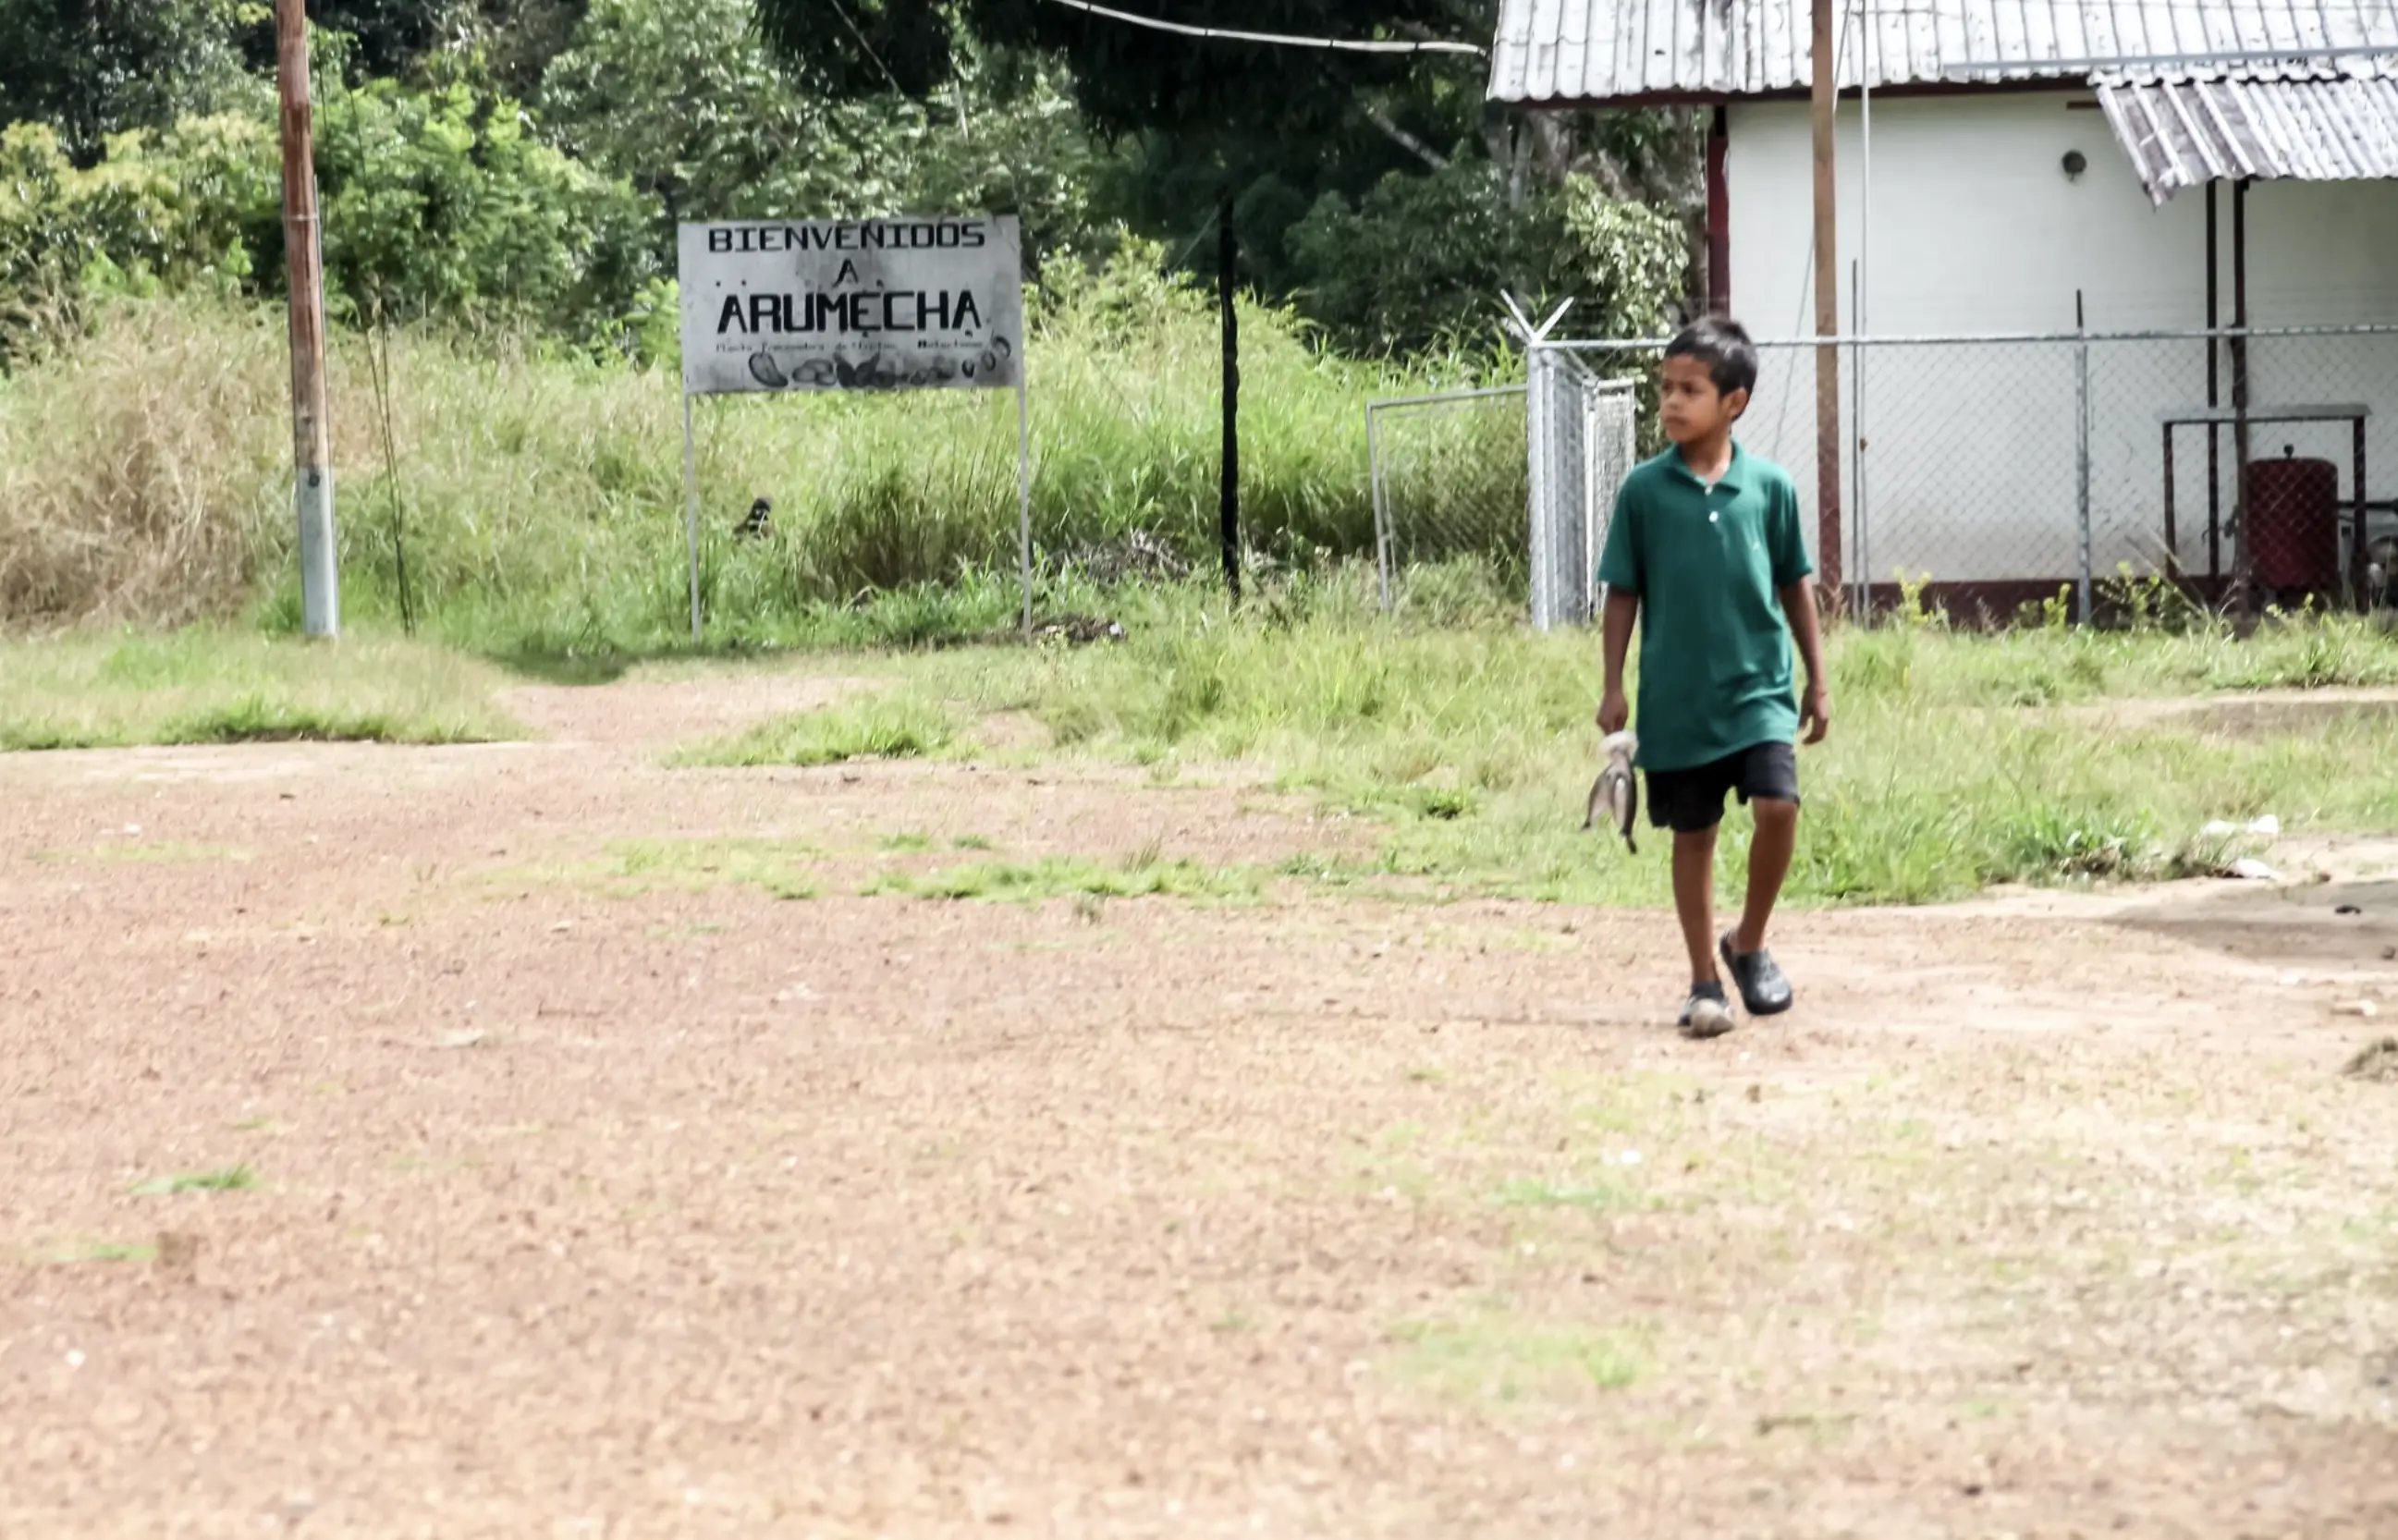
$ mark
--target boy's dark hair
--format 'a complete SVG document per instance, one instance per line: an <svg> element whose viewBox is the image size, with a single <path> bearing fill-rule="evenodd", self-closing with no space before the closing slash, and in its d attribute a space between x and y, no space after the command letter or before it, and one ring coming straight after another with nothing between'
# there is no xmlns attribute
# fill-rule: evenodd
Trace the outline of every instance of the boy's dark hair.
<svg viewBox="0 0 2398 1540"><path fill-rule="evenodd" d="M1712 380L1721 395L1755 390L1759 373L1758 354L1745 328L1731 318L1709 317L1688 326L1669 344L1664 356L1668 358L1681 357L1697 358L1708 366Z"/></svg>

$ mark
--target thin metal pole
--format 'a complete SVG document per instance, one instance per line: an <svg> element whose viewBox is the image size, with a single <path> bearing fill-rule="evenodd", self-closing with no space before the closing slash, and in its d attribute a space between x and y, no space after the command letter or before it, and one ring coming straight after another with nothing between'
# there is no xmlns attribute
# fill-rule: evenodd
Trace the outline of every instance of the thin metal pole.
<svg viewBox="0 0 2398 1540"><path fill-rule="evenodd" d="M2365 573L2369 556L2369 513L2367 472L2367 438L2365 422L2361 416L2353 423L2353 442L2355 508L2351 533L2349 577L2359 613L2370 612L2372 601Z"/></svg>
<svg viewBox="0 0 2398 1540"><path fill-rule="evenodd" d="M2220 322L2220 250L2219 182L2207 182L2205 209L2207 250L2206 253L2207 404L2210 409L2220 406L2221 344L2215 334ZM2221 446L2219 426L2212 421L2207 426L2208 501L2208 578L2217 585L2221 578Z"/></svg>
<svg viewBox="0 0 2398 1540"><path fill-rule="evenodd" d="M1379 411L1434 405L1446 405L1453 402L1527 394L1528 386L1523 385L1500 386L1399 397L1379 397L1368 402L1369 408ZM1661 347L1665 344L1658 343L1654 346Z"/></svg>
<svg viewBox="0 0 2398 1540"><path fill-rule="evenodd" d="M2081 314L2081 297L2077 293L2077 320L2084 324L2084 332L2076 342L2077 463L2077 500L2079 540L2078 613L2081 624L2086 627L2093 621L2092 457L2091 453L2090 346L2086 333L2086 317Z"/></svg>
<svg viewBox="0 0 2398 1540"><path fill-rule="evenodd" d="M1240 378L1237 304L1238 245L1234 196L1228 186L1222 193L1219 214L1219 291L1222 344L1221 456L1219 515L1222 559L1230 597L1236 605L1241 598L1241 557L1239 525L1239 405Z"/></svg>
<svg viewBox="0 0 2398 1540"><path fill-rule="evenodd" d="M1033 633L1033 572L1031 519L1032 480L1029 425L1029 359L1019 364L1018 402L1019 434L1020 563L1023 590L1023 626L1028 642Z"/></svg>
<svg viewBox="0 0 2398 1540"><path fill-rule="evenodd" d="M1874 0L1859 0L1861 40L1861 160L1859 250L1851 326L1859 334L1869 332L1868 302L1870 289L1873 168L1873 82L1878 59ZM1871 574L1866 413L1866 353L1861 349L1852 350L1849 366L1854 372L1855 444L1856 548L1852 556L1857 570L1858 624L1871 628Z"/></svg>
<svg viewBox="0 0 2398 1540"><path fill-rule="evenodd" d="M689 551L690 592L692 634L694 644L702 641L702 622L699 543L699 517L700 498L697 473L693 412L693 396L686 390L683 399L684 454L687 534Z"/></svg>
<svg viewBox="0 0 2398 1540"><path fill-rule="evenodd" d="M1867 522L1868 487L1866 421L1866 386L1862 352L1854 354L1849 362L1852 376L1852 473L1855 483L1854 536L1854 565L1856 570L1852 617L1858 625L1871 626L1869 537ZM1863 262L1852 267L1852 309L1863 316Z"/></svg>
<svg viewBox="0 0 2398 1540"><path fill-rule="evenodd" d="M307 30L303 0L276 0L279 109L292 386L296 516L305 635L331 639L339 634L339 578L334 523L334 480L330 463L319 216L313 160L313 123Z"/></svg>
<svg viewBox="0 0 2398 1540"><path fill-rule="evenodd" d="M1860 333L1866 330L1863 290L1869 287L1872 215L1872 122L1873 77L1876 61L1876 30L1871 11L1875 0L1859 0L1864 35L1861 41L1862 66L1860 72L1861 100L1861 191L1859 234L1860 264L1864 278L1855 305L1854 327Z"/></svg>
<svg viewBox="0 0 2398 1540"><path fill-rule="evenodd" d="M2247 272L2247 181L2243 179L2233 183L2233 272L2235 335L2230 345L2234 417L2234 520L2236 548L2234 580L2241 592L2243 605L2253 614L2256 607L2254 549L2247 476L2254 444L2247 415L2251 401L2247 331L2250 319Z"/></svg>

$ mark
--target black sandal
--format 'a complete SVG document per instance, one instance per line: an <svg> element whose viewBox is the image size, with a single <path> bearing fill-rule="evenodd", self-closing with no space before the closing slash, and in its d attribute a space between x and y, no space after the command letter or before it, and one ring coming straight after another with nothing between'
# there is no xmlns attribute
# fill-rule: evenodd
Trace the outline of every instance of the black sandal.
<svg viewBox="0 0 2398 1540"><path fill-rule="evenodd" d="M1725 933L1719 942L1719 955L1725 967L1738 988L1744 1006L1752 1016L1768 1017L1789 1011L1794 1002L1792 988L1769 951L1761 950L1752 953L1739 953L1733 949L1734 933Z"/></svg>

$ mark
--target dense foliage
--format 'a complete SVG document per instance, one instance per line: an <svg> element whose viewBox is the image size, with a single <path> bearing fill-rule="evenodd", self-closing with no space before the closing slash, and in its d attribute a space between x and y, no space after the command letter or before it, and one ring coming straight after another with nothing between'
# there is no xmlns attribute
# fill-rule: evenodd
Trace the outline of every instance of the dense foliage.
<svg viewBox="0 0 2398 1540"><path fill-rule="evenodd" d="M315 0L319 175L330 301L339 317L423 319L543 334L574 345L650 356L669 345L674 224L699 217L870 215L944 208L1023 217L1036 272L1060 252L1100 258L1130 234L1154 238L1187 271L1212 272L1219 200L1233 196L1246 287L1318 324L1336 346L1366 353L1495 344L1502 290L1536 303L1569 291L1624 330L1663 326L1691 286L1687 213L1696 145L1674 119L1654 114L1512 121L1486 106L1473 57L1334 55L1177 38L1021 0ZM260 0L8 0L0 6L0 366L45 334L71 333L90 295L127 288L274 298L284 270L274 124L272 7ZM1176 0L1177 20L1312 34L1426 39L1487 36L1489 0Z"/></svg>

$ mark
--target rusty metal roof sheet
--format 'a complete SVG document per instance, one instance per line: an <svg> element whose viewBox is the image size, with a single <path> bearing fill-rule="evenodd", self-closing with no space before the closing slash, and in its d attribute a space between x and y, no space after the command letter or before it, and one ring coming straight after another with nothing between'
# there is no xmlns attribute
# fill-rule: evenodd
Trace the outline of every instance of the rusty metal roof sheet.
<svg viewBox="0 0 2398 1540"><path fill-rule="evenodd" d="M1874 87L2087 78L2094 60L2398 47L2398 0L1842 0L1841 85L1853 88L1869 75ZM1811 81L1811 0L1502 0L1489 93L1494 101L1538 106L1633 101L1703 101L1804 91ZM1993 62L2009 66L1960 77L1960 66Z"/></svg>
<svg viewBox="0 0 2398 1540"><path fill-rule="evenodd" d="M2398 179L2398 70L2384 66L2351 73L2283 71L2270 77L2109 74L2095 80L2102 108L2154 202L2161 205L2179 190L2220 179L2260 178L2319 181Z"/></svg>

